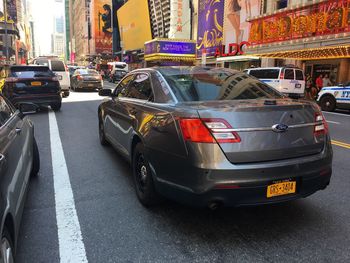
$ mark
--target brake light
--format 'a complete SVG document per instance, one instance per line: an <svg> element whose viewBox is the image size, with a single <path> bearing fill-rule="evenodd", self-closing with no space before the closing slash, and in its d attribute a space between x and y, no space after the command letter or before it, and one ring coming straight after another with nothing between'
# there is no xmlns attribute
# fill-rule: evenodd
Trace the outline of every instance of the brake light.
<svg viewBox="0 0 350 263"><path fill-rule="evenodd" d="M9 77L7 78L6 78L5 82L11 82L12 83L17 82L20 80L18 78L14 77Z"/></svg>
<svg viewBox="0 0 350 263"><path fill-rule="evenodd" d="M77 78L79 80L83 80L83 77L80 75L78 75Z"/></svg>
<svg viewBox="0 0 350 263"><path fill-rule="evenodd" d="M185 140L194 142L207 143L216 143L214 142L223 143L237 143L241 141L240 137L236 132L232 131L232 127L223 119L200 119L195 118L191 119L180 119L180 124L183 135Z"/></svg>
<svg viewBox="0 0 350 263"><path fill-rule="evenodd" d="M328 125L322 113L320 112L316 112L315 115L315 123L316 123L314 127L314 136L318 136L327 134L328 132Z"/></svg>

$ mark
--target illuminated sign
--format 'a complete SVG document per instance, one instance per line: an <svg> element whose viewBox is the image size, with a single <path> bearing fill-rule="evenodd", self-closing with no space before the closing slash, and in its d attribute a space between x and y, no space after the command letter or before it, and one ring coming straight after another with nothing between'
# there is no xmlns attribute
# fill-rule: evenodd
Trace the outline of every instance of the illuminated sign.
<svg viewBox="0 0 350 263"><path fill-rule="evenodd" d="M224 45L223 44L220 48L216 48L215 55L215 57L223 57L240 55L244 55L244 49L245 47L250 45L250 43L246 41L244 41L240 43L232 43L228 45L228 50L226 53L226 46Z"/></svg>
<svg viewBox="0 0 350 263"><path fill-rule="evenodd" d="M161 40L156 40L151 42L145 43L145 55L159 53L173 55L194 55L195 53L196 44L192 42L173 41Z"/></svg>
<svg viewBox="0 0 350 263"><path fill-rule="evenodd" d="M350 32L350 0L331 0L293 10L289 10L281 13L254 20L251 23L251 27L249 37L249 41L252 45L283 41L291 40L309 37L313 37L331 34Z"/></svg>

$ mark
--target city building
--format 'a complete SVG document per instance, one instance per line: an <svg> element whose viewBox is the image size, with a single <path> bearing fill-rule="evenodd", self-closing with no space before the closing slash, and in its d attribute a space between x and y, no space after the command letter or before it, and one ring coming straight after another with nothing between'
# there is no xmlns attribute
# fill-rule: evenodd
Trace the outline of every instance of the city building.
<svg viewBox="0 0 350 263"><path fill-rule="evenodd" d="M153 38L168 38L168 36L170 28L170 0L149 0L149 7L150 13L151 25L152 34Z"/></svg>

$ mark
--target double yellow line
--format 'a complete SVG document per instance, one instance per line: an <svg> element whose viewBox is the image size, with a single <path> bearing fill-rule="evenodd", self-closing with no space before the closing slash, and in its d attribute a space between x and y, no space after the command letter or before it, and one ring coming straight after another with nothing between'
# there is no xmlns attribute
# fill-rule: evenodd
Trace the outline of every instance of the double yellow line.
<svg viewBox="0 0 350 263"><path fill-rule="evenodd" d="M349 149L350 149L350 144L334 140L331 140L331 143L334 145Z"/></svg>

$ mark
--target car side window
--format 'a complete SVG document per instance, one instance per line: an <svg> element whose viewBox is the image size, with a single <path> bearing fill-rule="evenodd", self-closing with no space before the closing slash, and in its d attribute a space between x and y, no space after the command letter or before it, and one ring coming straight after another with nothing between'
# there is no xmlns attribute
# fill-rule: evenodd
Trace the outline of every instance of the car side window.
<svg viewBox="0 0 350 263"><path fill-rule="evenodd" d="M296 80L304 80L304 76L302 71L300 70L295 70L296 78Z"/></svg>
<svg viewBox="0 0 350 263"><path fill-rule="evenodd" d="M1 95L0 97L0 126L4 125L7 121L7 120L11 118L11 117L14 113L10 106L9 106L5 100Z"/></svg>
<svg viewBox="0 0 350 263"><path fill-rule="evenodd" d="M128 89L129 84L132 80L134 77L134 75L130 75L126 77L125 77L118 85L115 89L113 93L114 96L122 97L126 97L127 91L127 87Z"/></svg>
<svg viewBox="0 0 350 263"><path fill-rule="evenodd" d="M292 69L285 69L284 74L284 79L288 79L293 80L294 78L294 70Z"/></svg>
<svg viewBox="0 0 350 263"><path fill-rule="evenodd" d="M130 85L127 92L126 97L144 100L153 100L153 95L150 77L148 74L144 73L138 73L133 80Z"/></svg>

